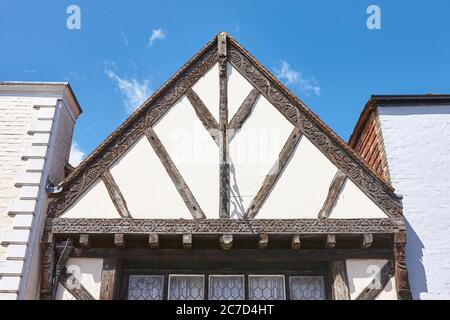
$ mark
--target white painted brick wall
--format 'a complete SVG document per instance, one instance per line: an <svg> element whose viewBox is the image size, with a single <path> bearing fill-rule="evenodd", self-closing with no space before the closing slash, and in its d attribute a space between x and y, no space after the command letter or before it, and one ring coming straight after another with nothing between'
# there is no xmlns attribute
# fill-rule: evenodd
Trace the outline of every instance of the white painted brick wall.
<svg viewBox="0 0 450 320"><path fill-rule="evenodd" d="M450 106L437 106L385 107L379 106L379 112L382 132L392 183L397 193L403 195L404 214L408 224L407 262L412 293L414 299L450 299Z"/></svg>

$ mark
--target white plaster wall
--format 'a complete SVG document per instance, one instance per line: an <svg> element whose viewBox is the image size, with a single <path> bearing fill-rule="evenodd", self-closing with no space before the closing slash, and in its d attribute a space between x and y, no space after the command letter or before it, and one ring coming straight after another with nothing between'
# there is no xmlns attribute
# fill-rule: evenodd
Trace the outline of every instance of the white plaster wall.
<svg viewBox="0 0 450 320"><path fill-rule="evenodd" d="M320 210L327 196L329 186L337 170L336 166L330 161L303 135L294 153L281 176L272 190L268 198L258 213L257 218L280 219L317 218Z"/></svg>
<svg viewBox="0 0 450 320"><path fill-rule="evenodd" d="M228 80L227 78L228 90L228 117L230 121L234 115L253 88L253 87L232 65L228 63L227 66L227 72Z"/></svg>
<svg viewBox="0 0 450 320"><path fill-rule="evenodd" d="M153 127L156 133L203 211L208 218L219 218L219 149L210 134L205 128L195 113L194 109L187 98L183 97L179 102L175 104L167 114ZM214 85L218 87L218 81ZM167 202L163 205L167 206ZM188 211L189 216L192 217Z"/></svg>
<svg viewBox="0 0 450 320"><path fill-rule="evenodd" d="M376 275L382 267L386 264L387 260L377 259L346 259L347 274L349 283L350 296L351 300L356 299L361 292L373 281ZM394 277L392 277L388 283L376 298L376 300L397 300Z"/></svg>
<svg viewBox="0 0 450 320"><path fill-rule="evenodd" d="M343 187L333 208L329 217L331 219L342 219L365 218L388 218L388 216L366 195L349 179L346 179Z"/></svg>
<svg viewBox="0 0 450 320"><path fill-rule="evenodd" d="M117 211L102 180L98 179L61 215L61 217L68 218L121 218Z"/></svg>
<svg viewBox="0 0 450 320"><path fill-rule="evenodd" d="M264 97L260 96L256 102L252 113L244 124L242 128L235 136L229 145L230 165L231 205L231 214L232 218L240 218L245 212L249 204L260 188L264 179L278 159L279 153L287 140L293 129L293 125Z"/></svg>
<svg viewBox="0 0 450 320"><path fill-rule="evenodd" d="M93 258L70 258L67 263L66 266L67 269L95 299L99 300L100 298L101 279L103 267L103 259ZM56 300L73 300L75 299L72 294L65 289L60 283L57 291Z"/></svg>
<svg viewBox="0 0 450 320"><path fill-rule="evenodd" d="M146 137L143 136L123 155L110 167L110 171L113 177L122 193L132 217L145 219L156 218L162 219L177 218L191 219L192 217L171 179ZM115 208L113 212L117 212Z"/></svg>
<svg viewBox="0 0 450 320"><path fill-rule="evenodd" d="M210 112L215 118L219 122L219 103L220 99L219 86L219 74L218 63L216 63L191 87L197 94L201 99Z"/></svg>
<svg viewBox="0 0 450 320"><path fill-rule="evenodd" d="M392 183L397 193L403 195L403 212L408 224L406 253L411 291L414 299L450 299L450 243L449 239L450 219L450 106L417 106L385 107L381 106L378 108L381 127Z"/></svg>

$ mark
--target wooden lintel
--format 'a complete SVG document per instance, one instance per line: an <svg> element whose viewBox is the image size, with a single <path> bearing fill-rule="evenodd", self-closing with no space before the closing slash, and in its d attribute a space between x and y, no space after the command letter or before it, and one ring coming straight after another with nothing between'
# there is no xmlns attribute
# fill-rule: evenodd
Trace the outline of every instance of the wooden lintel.
<svg viewBox="0 0 450 320"><path fill-rule="evenodd" d="M188 208L194 219L205 219L206 217L192 193L186 183L158 137L155 132L152 128L148 128L145 133L148 140L152 146L155 152L160 159L163 165L176 187L180 195Z"/></svg>
<svg viewBox="0 0 450 320"><path fill-rule="evenodd" d="M109 170L107 170L102 173L101 178L104 183L107 190L113 203L117 210L119 214L122 218L132 218L127 206L126 202L119 188Z"/></svg>
<svg viewBox="0 0 450 320"><path fill-rule="evenodd" d="M219 144L219 136L218 138L219 125L215 118L210 112L201 99L195 92L192 88L191 88L186 91L186 96L190 102L193 107L195 112L205 128L210 134L216 143Z"/></svg>
<svg viewBox="0 0 450 320"><path fill-rule="evenodd" d="M373 243L373 235L371 234L363 234L363 237L361 247L363 249L367 249L371 247Z"/></svg>
<svg viewBox="0 0 450 320"><path fill-rule="evenodd" d="M219 244L221 249L224 250L228 250L232 249L233 245L233 235L229 234L225 234L227 235L222 235L219 240Z"/></svg>
<svg viewBox="0 0 450 320"><path fill-rule="evenodd" d="M80 234L79 241L80 246L83 247L89 247L90 245L90 241L89 234Z"/></svg>
<svg viewBox="0 0 450 320"><path fill-rule="evenodd" d="M350 300L350 292L347 274L346 264L346 260L333 260L331 263L331 282L332 296L333 300Z"/></svg>
<svg viewBox="0 0 450 320"><path fill-rule="evenodd" d="M251 202L248 209L246 213L247 218L252 219L256 216L262 206L282 173L289 159L293 153L302 135L300 129L294 128L289 137L287 141L280 152L279 157L277 161L271 169L268 175L266 176L260 189L256 195Z"/></svg>
<svg viewBox="0 0 450 320"><path fill-rule="evenodd" d="M149 234L149 247L154 249L159 248L159 238L158 234L154 233L150 233L152 234Z"/></svg>
<svg viewBox="0 0 450 320"><path fill-rule="evenodd" d="M301 242L300 235L295 235L292 237L291 244L291 249L297 250L301 248Z"/></svg>
<svg viewBox="0 0 450 320"><path fill-rule="evenodd" d="M255 104L255 103L259 96L259 89L254 88L245 99L229 123L228 127L229 141L233 139L237 131L239 131L251 113Z"/></svg>
<svg viewBox="0 0 450 320"><path fill-rule="evenodd" d="M333 179L330 185L327 197L318 215L319 218L325 219L329 217L344 184L346 180L346 175L342 170L338 170Z"/></svg>
<svg viewBox="0 0 450 320"><path fill-rule="evenodd" d="M261 249L266 249L268 245L269 241L269 235L265 233L261 234L260 234L259 240L258 243L258 247Z"/></svg>
<svg viewBox="0 0 450 320"><path fill-rule="evenodd" d="M336 244L336 235L334 234L327 234L326 243L327 244L325 244L327 248L331 248L329 249L335 248Z"/></svg>
<svg viewBox="0 0 450 320"><path fill-rule="evenodd" d="M182 237L182 245L183 249L191 249L192 247L192 234L183 234Z"/></svg>
<svg viewBox="0 0 450 320"><path fill-rule="evenodd" d="M126 243L125 237L123 233L117 233L115 234L114 235L114 243L116 247L121 248L125 247Z"/></svg>
<svg viewBox="0 0 450 320"><path fill-rule="evenodd" d="M101 281L100 294L100 300L113 300L115 293L117 277L118 262L117 258L103 258L103 265Z"/></svg>
<svg viewBox="0 0 450 320"><path fill-rule="evenodd" d="M389 260L375 275L374 279L369 284L357 297L355 300L372 300L376 298L385 287L389 281L394 275L394 269L392 261Z"/></svg>

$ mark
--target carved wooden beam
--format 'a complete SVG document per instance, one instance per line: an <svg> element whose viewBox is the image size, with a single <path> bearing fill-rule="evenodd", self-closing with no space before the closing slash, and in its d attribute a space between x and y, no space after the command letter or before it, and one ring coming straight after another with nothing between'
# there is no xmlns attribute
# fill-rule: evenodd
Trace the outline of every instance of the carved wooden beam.
<svg viewBox="0 0 450 320"><path fill-rule="evenodd" d="M350 293L347 274L346 264L346 260L335 260L331 262L331 268L332 296L333 300L350 300Z"/></svg>
<svg viewBox="0 0 450 320"><path fill-rule="evenodd" d="M96 300L81 283L76 277L77 276L67 273L66 269L64 268L63 272L62 272L60 281L59 283L78 300Z"/></svg>
<svg viewBox="0 0 450 320"><path fill-rule="evenodd" d="M182 237L182 245L183 249L191 249L192 247L192 234L183 234Z"/></svg>
<svg viewBox="0 0 450 320"><path fill-rule="evenodd" d="M55 245L53 235L51 232L45 231L42 238L41 247L41 267L40 290L40 300L50 300L52 296L53 282L53 276L55 264Z"/></svg>
<svg viewBox="0 0 450 320"><path fill-rule="evenodd" d="M234 137L237 131L239 131L244 123L250 115L252 111L256 101L260 94L258 89L254 88L245 99L231 120L228 125L228 133L229 135L228 140L231 141Z"/></svg>
<svg viewBox="0 0 450 320"><path fill-rule="evenodd" d="M340 192L346 180L346 176L344 172L340 170L338 170L330 185L328 194L326 199L318 215L319 218L324 219L329 217L334 206L336 202Z"/></svg>
<svg viewBox="0 0 450 320"><path fill-rule="evenodd" d="M152 234L149 234L149 244L150 248L155 249L159 248L159 238L158 234L154 233L150 233Z"/></svg>
<svg viewBox="0 0 450 320"><path fill-rule="evenodd" d="M219 125L213 115L209 111L199 96L195 92L192 88L191 88L186 91L186 96L190 102L194 109L198 117L202 123L205 128L210 134L216 143L219 144L219 140L217 134L219 130Z"/></svg>
<svg viewBox="0 0 450 320"><path fill-rule="evenodd" d="M374 278L371 282L358 296L355 300L372 300L376 298L384 288L387 284L394 274L394 270L393 266L392 261L388 261L377 273Z"/></svg>
<svg viewBox="0 0 450 320"><path fill-rule="evenodd" d="M394 247L393 249L394 253L395 275L395 280L397 292L397 296L399 300L412 300L408 276L408 272L406 262L406 253L405 248L407 240L406 237L406 232L402 231L394 234Z"/></svg>
<svg viewBox="0 0 450 320"><path fill-rule="evenodd" d="M262 186L255 197L251 202L247 210L246 214L249 219L253 219L255 217L267 198L275 184L278 179L282 173L289 159L293 153L301 137L301 133L298 128L294 128L287 141L280 152L278 160L272 168L270 172L266 177L263 182Z"/></svg>
<svg viewBox="0 0 450 320"><path fill-rule="evenodd" d="M222 250L228 250L232 249L233 245L233 235L229 234L225 234L227 235L222 235L219 239L219 245Z"/></svg>
<svg viewBox="0 0 450 320"><path fill-rule="evenodd" d="M152 146L155 152L160 159L163 165L176 187L180 195L188 208L194 219L205 219L206 217L203 212L189 188L181 175L161 142L155 132L151 127L146 130L146 136L148 140Z"/></svg>
<svg viewBox="0 0 450 320"><path fill-rule="evenodd" d="M327 236L325 246L330 249L335 248L336 244L336 235L334 234L327 234Z"/></svg>
<svg viewBox="0 0 450 320"><path fill-rule="evenodd" d="M220 166L219 171L220 176L219 213L220 218L230 218L230 190L229 186L230 182L230 176L229 163L227 130L228 120L228 114L227 71L227 35L221 32L218 36L219 75L219 90L220 94L219 107L219 128L220 132L219 147Z"/></svg>
<svg viewBox="0 0 450 320"><path fill-rule="evenodd" d="M301 247L301 242L300 235L295 235L292 237L291 244L291 249L296 250L300 249Z"/></svg>
<svg viewBox="0 0 450 320"><path fill-rule="evenodd" d="M90 241L89 234L81 234L79 238L79 243L81 247L89 247L90 245Z"/></svg>
<svg viewBox="0 0 450 320"><path fill-rule="evenodd" d="M373 243L373 235L371 234L363 234L363 237L361 247L363 249L367 249L371 247Z"/></svg>
<svg viewBox="0 0 450 320"><path fill-rule="evenodd" d="M114 243L116 247L121 248L125 247L126 243L125 237L123 233L117 233L115 234L114 235Z"/></svg>
<svg viewBox="0 0 450 320"><path fill-rule="evenodd" d="M118 260L115 258L103 258L103 266L101 279L100 296L100 300L113 300L114 298L116 285L118 264Z"/></svg>
<svg viewBox="0 0 450 320"><path fill-rule="evenodd" d="M268 245L269 241L269 237L268 234L264 233L259 235L261 236L260 237L258 243L258 247L261 249L266 249Z"/></svg>
<svg viewBox="0 0 450 320"><path fill-rule="evenodd" d="M109 170L107 170L100 176L103 181L110 196L112 201L118 212L122 218L132 218L127 206L126 202L119 188Z"/></svg>

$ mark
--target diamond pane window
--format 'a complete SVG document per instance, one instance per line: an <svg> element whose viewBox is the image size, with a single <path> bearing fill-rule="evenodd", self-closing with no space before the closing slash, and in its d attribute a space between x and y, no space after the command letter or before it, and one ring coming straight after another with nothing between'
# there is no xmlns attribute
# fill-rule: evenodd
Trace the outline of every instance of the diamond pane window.
<svg viewBox="0 0 450 320"><path fill-rule="evenodd" d="M209 279L209 300L241 300L245 299L244 290L244 277L239 275L211 275Z"/></svg>
<svg viewBox="0 0 450 320"><path fill-rule="evenodd" d="M322 276L297 276L293 277L290 277L290 296L292 300L325 300L325 295L324 280Z"/></svg>
<svg viewBox="0 0 450 320"><path fill-rule="evenodd" d="M164 278L163 276L145 275L129 275L128 296L128 300L162 300L163 296L163 286Z"/></svg>
<svg viewBox="0 0 450 320"><path fill-rule="evenodd" d="M169 287L168 300L204 300L204 275L169 275Z"/></svg>
<svg viewBox="0 0 450 320"><path fill-rule="evenodd" d="M280 275L272 276L262 276L251 275L249 278L249 300L285 300L285 293L284 276Z"/></svg>

